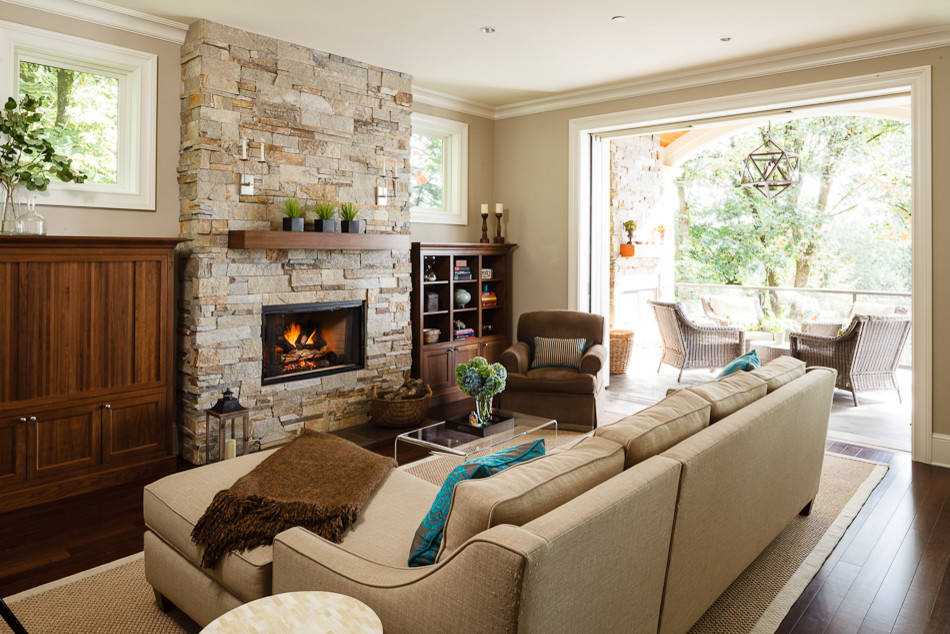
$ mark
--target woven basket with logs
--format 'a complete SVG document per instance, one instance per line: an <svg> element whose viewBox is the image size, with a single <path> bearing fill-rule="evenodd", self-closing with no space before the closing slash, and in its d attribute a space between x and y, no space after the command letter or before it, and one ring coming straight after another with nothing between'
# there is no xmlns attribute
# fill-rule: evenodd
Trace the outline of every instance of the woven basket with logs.
<svg viewBox="0 0 950 634"><path fill-rule="evenodd" d="M371 415L374 423L383 427L400 428L409 427L421 423L428 414L428 402L433 393L428 385L417 379L407 379L403 386L392 391L382 394L378 393L377 386L373 385L371 407Z"/></svg>

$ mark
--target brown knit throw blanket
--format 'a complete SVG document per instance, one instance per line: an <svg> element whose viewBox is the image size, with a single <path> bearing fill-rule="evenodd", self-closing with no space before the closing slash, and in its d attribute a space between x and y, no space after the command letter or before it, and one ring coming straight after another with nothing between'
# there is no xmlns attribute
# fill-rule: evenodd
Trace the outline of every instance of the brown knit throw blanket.
<svg viewBox="0 0 950 634"><path fill-rule="evenodd" d="M338 542L355 521L362 506L395 464L393 460L368 451L346 440L319 432L304 430L297 438L272 454L228 489L218 492L192 532L193 542L206 546L201 565L211 570L226 552L251 549L272 543L277 534L292 527L301 526L332 542Z"/></svg>

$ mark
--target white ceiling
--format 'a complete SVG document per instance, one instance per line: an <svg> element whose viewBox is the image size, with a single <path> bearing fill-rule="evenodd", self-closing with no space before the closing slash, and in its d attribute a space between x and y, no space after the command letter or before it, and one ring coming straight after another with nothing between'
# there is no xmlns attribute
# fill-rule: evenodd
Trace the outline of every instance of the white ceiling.
<svg viewBox="0 0 950 634"><path fill-rule="evenodd" d="M467 2L434 0L106 0L111 4L186 23L204 18L414 75L416 85L493 107L580 89L828 46L950 24L950 0L788 0L780 2L741 0L669 0L658 2L633 2L629 0L484 0ZM489 24L497 31L487 36L478 29ZM616 23L609 20L614 15L625 15L627 21Z"/></svg>

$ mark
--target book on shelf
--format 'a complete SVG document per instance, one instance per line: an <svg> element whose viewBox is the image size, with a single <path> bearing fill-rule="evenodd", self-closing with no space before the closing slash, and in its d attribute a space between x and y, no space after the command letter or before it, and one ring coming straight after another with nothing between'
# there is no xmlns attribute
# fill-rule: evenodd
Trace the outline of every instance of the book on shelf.
<svg viewBox="0 0 950 634"><path fill-rule="evenodd" d="M468 267L468 264L467 259L456 259L455 262L455 268L457 269L460 267Z"/></svg>
<svg viewBox="0 0 950 634"><path fill-rule="evenodd" d="M466 328L464 329L460 329L456 330L455 338L460 339L475 338L475 332L473 328Z"/></svg>

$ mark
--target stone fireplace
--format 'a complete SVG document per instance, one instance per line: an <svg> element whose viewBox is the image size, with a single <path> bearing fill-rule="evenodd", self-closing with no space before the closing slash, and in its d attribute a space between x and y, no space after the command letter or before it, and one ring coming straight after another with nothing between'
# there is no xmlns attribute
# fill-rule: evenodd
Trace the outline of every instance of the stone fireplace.
<svg viewBox="0 0 950 634"><path fill-rule="evenodd" d="M409 314L410 266L407 247L365 249L229 248L229 236L235 231L279 231L283 204L289 198L358 203L367 234L409 234L408 167L412 101L410 76L207 21L192 24L182 50L182 132L179 171L183 256L179 319L179 440L184 458L203 463L205 443L211 443L211 460L219 455L215 430L205 438L205 412L229 387L251 411L251 450L283 443L303 427L327 432L367 422L372 385L388 388L397 385L411 365ZM325 324L318 338L286 331L293 319L282 318L269 350L267 321L281 306L305 323L297 323L302 332L319 318L332 318L322 310L295 312L303 304L353 308L362 315L362 325ZM242 195L240 181L245 174L254 177L254 195ZM376 206L375 187L388 187L388 204ZM275 376L264 368L276 361L289 370ZM318 366L319 372L302 374L293 364ZM250 160L242 160L242 140L248 139ZM351 339L362 329L358 344Z"/></svg>

